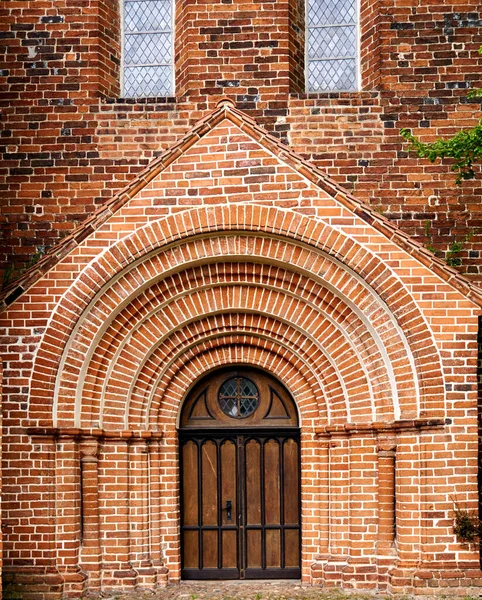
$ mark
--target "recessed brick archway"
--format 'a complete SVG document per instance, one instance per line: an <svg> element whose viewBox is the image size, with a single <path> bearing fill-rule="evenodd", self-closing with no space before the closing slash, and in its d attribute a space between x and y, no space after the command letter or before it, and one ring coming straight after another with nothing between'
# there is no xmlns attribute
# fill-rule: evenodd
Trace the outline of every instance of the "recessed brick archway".
<svg viewBox="0 0 482 600"><path fill-rule="evenodd" d="M89 401L91 381L87 377L85 394L73 381L86 374L86 368L106 361L100 357L113 334L113 327L121 327L123 321L140 318L138 305L147 303L146 296L167 286L167 278L186 277L187 270L211 266L214 271L222 264L250 260L256 267L270 265L271 270L285 271L284 279L288 288L274 304L283 310L294 304L293 295L308 288L314 299L331 307L336 304L336 313L343 321L343 331L354 339L359 353L369 354L372 362L385 363L386 379L392 382L391 397L395 414L413 417L440 404L439 399L443 393L442 378L437 374L438 354L426 323L400 281L375 257L360 247L355 250L352 240L343 263L338 257L345 244L339 231L335 236L322 231L326 226L319 224L320 231L313 231L313 223L297 215L255 207L243 207L244 222L234 221L240 217L238 207L228 207L219 214L218 227L205 222L211 211L203 209L188 212L147 226L108 250L87 268L61 302L44 337L41 365L36 368L32 380L32 418L55 419L62 423L81 419L81 405ZM314 321L311 300L297 301L299 318ZM55 415L48 417L43 397L52 393L56 396ZM187 307L187 311L209 312L213 308L204 292L205 308ZM191 280L187 288L198 298L202 283ZM273 299L275 291L262 292L269 287L269 280L261 283L261 292ZM311 245L305 242L308 229L318 242ZM176 310L187 299L183 288ZM392 385L398 376L405 380L404 385ZM295 284L292 280L295 274L305 279ZM237 307L233 304L232 309L250 310L249 306ZM277 232L274 224L266 228L266 222L279 223ZM115 335L120 339L128 333L124 326L123 333ZM411 378L413 389L406 385L407 377ZM325 309L322 319L331 318ZM218 277L217 285L222 288L222 279ZM205 229L207 236L198 237ZM68 407L73 401L77 408Z"/></svg>
<svg viewBox="0 0 482 600"><path fill-rule="evenodd" d="M193 209L146 225L104 251L87 265L58 303L41 342L33 371L29 412L32 424L47 431L72 432L72 452L79 452L85 464L83 485L97 487L96 513L87 518L88 546L96 556L121 556L115 567L82 553L81 563L90 573L89 578L113 582L119 569L135 564L136 581L147 581L153 575L178 580L180 571L178 440L177 421L184 397L199 378L217 368L241 364L264 369L284 384L295 401L301 417L302 571L305 581L316 581L321 573L339 568L350 574L347 556L356 551L356 538L346 533L363 527L362 547L367 554L377 547L385 558L393 544L394 514L385 517L386 528L369 526L378 510L373 504L374 496L392 504L396 489L383 490L377 481L380 473L394 474L393 440L399 440L398 459L408 456L424 427L440 426L445 400L441 357L427 319L402 279L383 260L340 230L287 211L235 205L216 209ZM418 499L400 495L397 523L411 534L400 538L399 559L409 561L419 553L420 521L413 517ZM117 482L112 501L127 518L120 524L122 541L101 538L114 524L106 509L105 498L113 479ZM419 469L419 462L412 464L412 478ZM114 467L109 456L122 457ZM146 556L151 556L151 567L145 567Z"/></svg>

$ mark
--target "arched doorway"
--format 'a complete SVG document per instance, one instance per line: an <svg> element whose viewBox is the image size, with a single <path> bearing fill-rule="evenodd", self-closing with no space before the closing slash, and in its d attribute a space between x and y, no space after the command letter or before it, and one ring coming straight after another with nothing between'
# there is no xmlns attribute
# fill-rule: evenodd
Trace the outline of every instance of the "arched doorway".
<svg viewBox="0 0 482 600"><path fill-rule="evenodd" d="M296 406L286 388L273 377L258 369L240 367L215 371L196 384L184 402L180 423L181 509L181 541L182 579L297 579L301 577L300 556L301 541L300 436Z"/></svg>

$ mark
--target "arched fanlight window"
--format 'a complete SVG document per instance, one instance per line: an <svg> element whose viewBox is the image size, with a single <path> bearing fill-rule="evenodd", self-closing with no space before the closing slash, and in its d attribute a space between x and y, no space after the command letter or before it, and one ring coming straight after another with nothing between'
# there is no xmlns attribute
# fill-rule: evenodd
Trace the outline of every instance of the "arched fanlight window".
<svg viewBox="0 0 482 600"><path fill-rule="evenodd" d="M222 384L218 393L218 402L223 413L231 417L239 419L245 418L251 415L257 408L259 404L259 393L256 384L250 379L246 377L234 377L227 380Z"/></svg>
<svg viewBox="0 0 482 600"><path fill-rule="evenodd" d="M358 89L358 0L307 0L307 25L306 29L307 47L307 90L315 92L332 91L349 91Z"/></svg>
<svg viewBox="0 0 482 600"><path fill-rule="evenodd" d="M122 66L122 92L124 97L149 97L170 96L174 94L173 61L173 22L174 0L121 0L122 4L123 39Z"/></svg>

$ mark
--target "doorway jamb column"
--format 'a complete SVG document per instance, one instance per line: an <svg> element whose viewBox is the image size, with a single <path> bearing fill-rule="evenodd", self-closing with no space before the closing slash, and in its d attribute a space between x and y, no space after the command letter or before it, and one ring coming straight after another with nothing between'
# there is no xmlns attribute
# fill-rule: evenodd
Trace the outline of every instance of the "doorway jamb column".
<svg viewBox="0 0 482 600"><path fill-rule="evenodd" d="M152 587L155 583L155 571L152 567L149 552L149 509L148 462L147 440L143 437L132 437L129 442L129 529L130 551L130 566L137 573L136 584L142 587Z"/></svg>
<svg viewBox="0 0 482 600"><path fill-rule="evenodd" d="M56 496L57 530L56 534L57 544L57 567L63 578L64 584L64 593L81 595L83 591L83 584L86 578L86 573L82 573L79 564L79 556L81 533L81 470L79 456L79 447L76 432L70 433L60 433L56 439Z"/></svg>
<svg viewBox="0 0 482 600"><path fill-rule="evenodd" d="M319 560L327 560L329 556L330 522L330 468L329 464L330 450L330 436L327 434L318 434L318 457L319 479L318 477L319 487L318 501L319 509Z"/></svg>
<svg viewBox="0 0 482 600"><path fill-rule="evenodd" d="M315 562L311 565L311 581L312 585L323 585L324 581L324 568L330 557L329 547L330 541L330 476L329 471L330 441L330 434L326 433L317 432L316 436L318 440L317 450L317 468L319 474L317 480L318 528L318 553L315 558Z"/></svg>
<svg viewBox="0 0 482 600"><path fill-rule="evenodd" d="M377 549L379 554L394 554L394 548L396 525L396 498L395 487L396 441L393 437L392 438L380 439L377 446L378 454L378 505L379 509L378 530L378 538Z"/></svg>
<svg viewBox="0 0 482 600"><path fill-rule="evenodd" d="M82 514L82 538L81 561L82 568L89 574L88 588L98 588L100 584L101 551L100 544L99 496L98 456L99 448L98 438L91 436L82 437L80 442L81 464L81 486L82 496L81 500Z"/></svg>
<svg viewBox="0 0 482 600"><path fill-rule="evenodd" d="M157 573L157 584L162 587L167 586L167 570L163 565L163 560L161 548L161 525L160 521L161 507L160 457L160 447L162 434L157 434L157 437L149 439L147 444L148 454L148 475L149 521L149 551L152 563Z"/></svg>

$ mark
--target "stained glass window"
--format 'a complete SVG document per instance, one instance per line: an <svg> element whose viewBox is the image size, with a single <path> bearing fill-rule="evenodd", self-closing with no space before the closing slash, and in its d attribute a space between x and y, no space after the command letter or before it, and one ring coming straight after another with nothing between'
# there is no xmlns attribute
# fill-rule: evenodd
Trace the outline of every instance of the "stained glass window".
<svg viewBox="0 0 482 600"><path fill-rule="evenodd" d="M173 0L123 0L123 96L128 97L168 96L173 94L173 14L174 4Z"/></svg>
<svg viewBox="0 0 482 600"><path fill-rule="evenodd" d="M259 402L259 393L256 385L250 379L243 377L235 377L224 382L220 388L218 396L218 401L222 411L228 416L239 419L245 418L251 415L257 409Z"/></svg>
<svg viewBox="0 0 482 600"><path fill-rule="evenodd" d="M357 23L358 19L357 0L308 0L307 31L307 85L308 91L345 91L356 90L358 86L357 78L358 58Z"/></svg>

